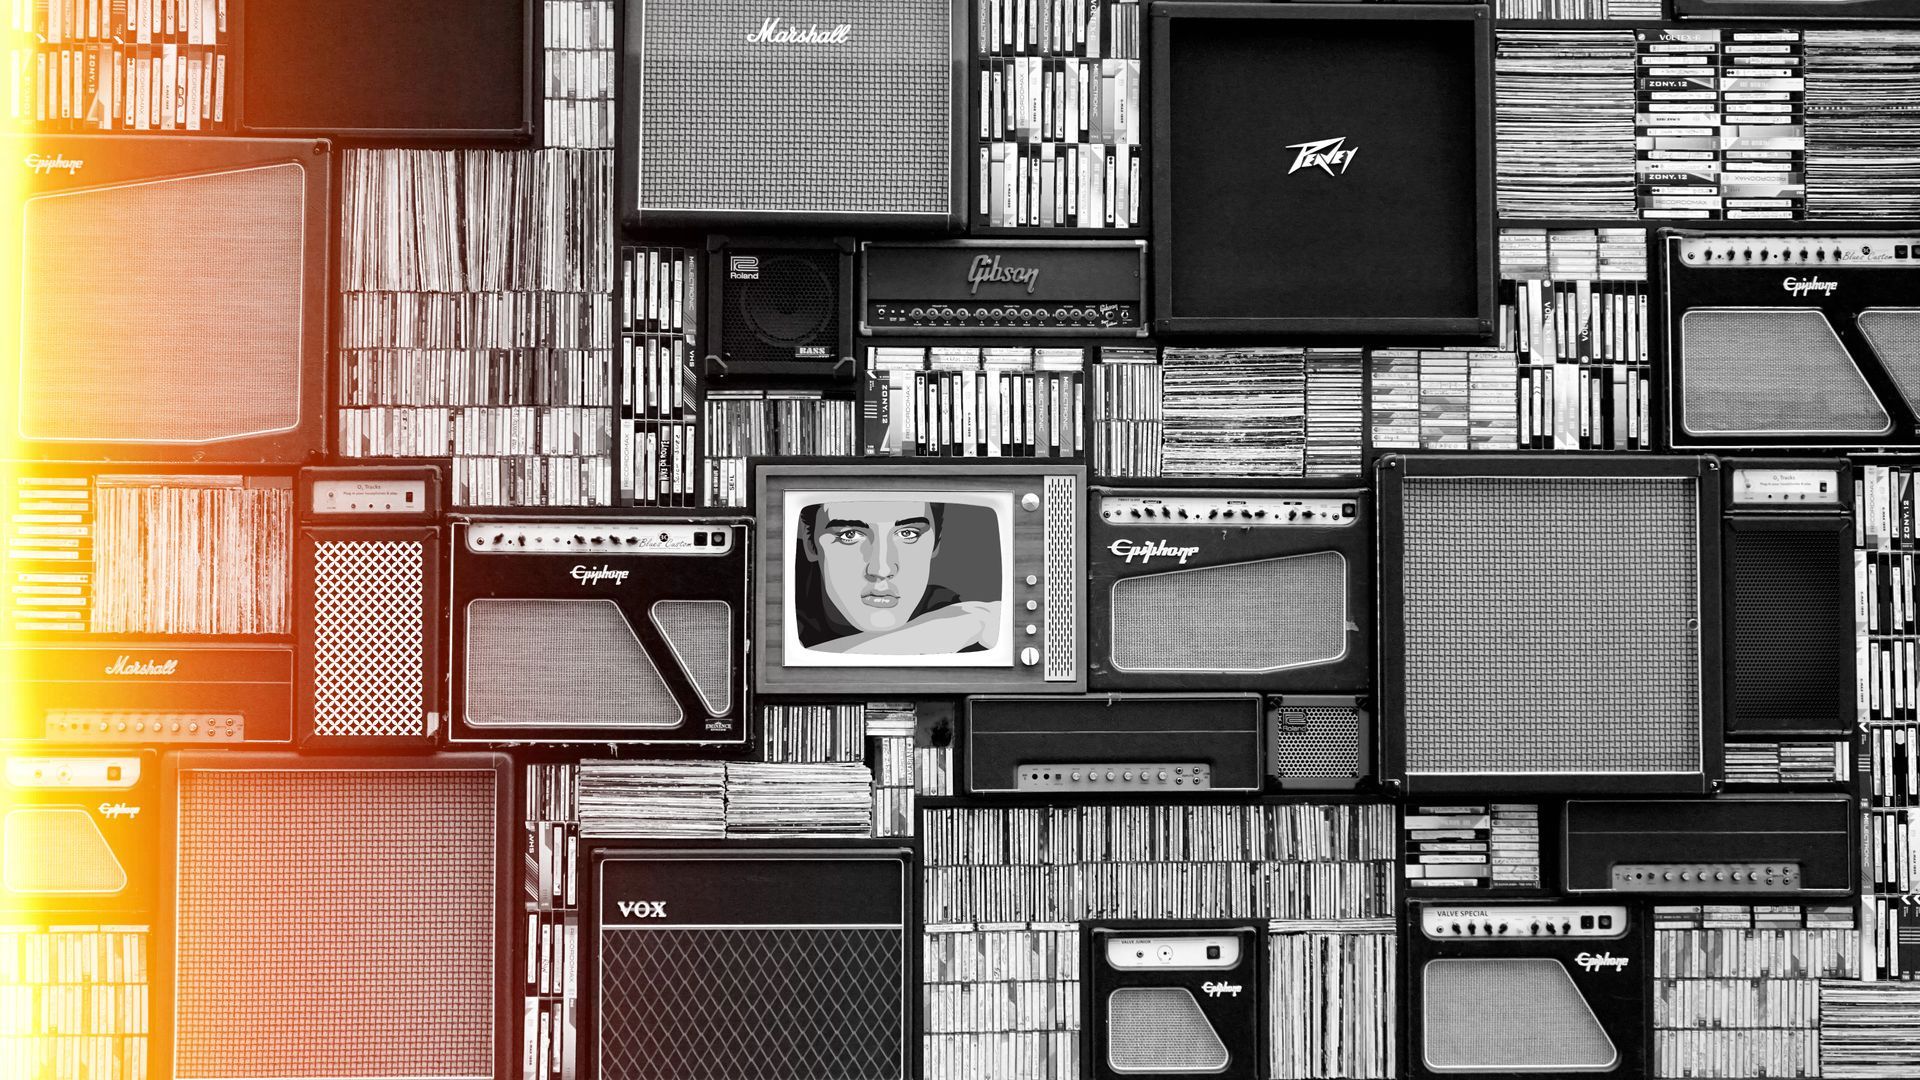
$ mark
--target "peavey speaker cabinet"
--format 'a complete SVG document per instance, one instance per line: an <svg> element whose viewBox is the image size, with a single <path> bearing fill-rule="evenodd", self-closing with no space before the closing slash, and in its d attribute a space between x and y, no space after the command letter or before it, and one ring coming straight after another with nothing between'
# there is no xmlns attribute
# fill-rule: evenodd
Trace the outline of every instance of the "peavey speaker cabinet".
<svg viewBox="0 0 1920 1080"><path fill-rule="evenodd" d="M967 4L952 0L627 0L622 96L620 183L626 223L633 227L747 225L956 229L961 222Z"/></svg>

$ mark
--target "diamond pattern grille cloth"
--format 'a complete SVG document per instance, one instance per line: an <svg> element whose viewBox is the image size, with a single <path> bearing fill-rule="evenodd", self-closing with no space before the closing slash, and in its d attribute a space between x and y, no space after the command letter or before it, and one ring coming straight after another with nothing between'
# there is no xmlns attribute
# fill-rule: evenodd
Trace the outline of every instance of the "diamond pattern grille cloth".
<svg viewBox="0 0 1920 1080"><path fill-rule="evenodd" d="M314 586L315 734L329 736L399 736L424 734L425 710L424 636L425 632L424 543L411 541L322 541L314 544Z"/></svg>

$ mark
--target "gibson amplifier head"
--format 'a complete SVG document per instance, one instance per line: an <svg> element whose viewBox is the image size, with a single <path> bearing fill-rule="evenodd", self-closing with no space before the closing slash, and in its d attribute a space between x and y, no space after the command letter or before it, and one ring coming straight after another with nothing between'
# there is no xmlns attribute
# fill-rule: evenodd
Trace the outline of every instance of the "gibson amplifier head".
<svg viewBox="0 0 1920 1080"><path fill-rule="evenodd" d="M951 0L878 3L868 0L796 0L773 6L693 0L628 0L622 84L622 199L628 225L638 227L734 224L958 228L964 186L962 150L968 8Z"/></svg>
<svg viewBox="0 0 1920 1080"><path fill-rule="evenodd" d="M892 466L756 463L754 484L760 559L756 572L761 647L756 650L756 687L761 693L904 692L928 694L1007 691L1074 692L1084 690L1083 467L1062 465L1014 464Z"/></svg>
<svg viewBox="0 0 1920 1080"><path fill-rule="evenodd" d="M707 274L707 351L721 362L707 373L710 381L723 382L729 376L813 376L845 369L850 376L853 353L853 243L850 239L738 238L715 236L708 239Z"/></svg>
<svg viewBox="0 0 1920 1080"><path fill-rule="evenodd" d="M491 517L460 520L452 525L451 613L452 739L459 742L644 743L743 746L747 738L746 703L749 525L738 519L548 519Z"/></svg>
<svg viewBox="0 0 1920 1080"><path fill-rule="evenodd" d="M1589 461L1564 457L1476 454L1383 457L1379 463L1380 523L1381 700L1386 776L1403 778L1408 792L1538 791L1700 794L1721 764L1719 463L1702 458Z"/></svg>
<svg viewBox="0 0 1920 1080"><path fill-rule="evenodd" d="M152 751L119 753L32 752L2 758L5 814L0 815L0 913L27 914L47 912L131 915L152 908L155 838L159 818L157 761Z"/></svg>
<svg viewBox="0 0 1920 1080"><path fill-rule="evenodd" d="M20 453L36 458L155 461L163 460L299 462L321 447L328 286L329 143L312 141L114 135L10 139L6 147L25 161L28 178L16 264L21 287L0 302L0 315L22 330L8 348L14 382L4 391Z"/></svg>
<svg viewBox="0 0 1920 1080"><path fill-rule="evenodd" d="M1920 281L1920 233L1840 232L1803 228L1732 234L1660 229L1657 242L1668 378L1668 428L1674 447L1867 447L1920 445Z"/></svg>
<svg viewBox="0 0 1920 1080"><path fill-rule="evenodd" d="M1097 792L1162 796L1260 790L1262 701L1257 695L1141 695L1070 697L975 697L967 699L967 790L973 794L1053 794L1069 797Z"/></svg>
<svg viewBox="0 0 1920 1080"><path fill-rule="evenodd" d="M1164 688L1317 692L1364 691L1370 684L1371 628L1370 495L1362 488L1279 491L1101 489L1094 490L1090 530L1090 685L1098 689Z"/></svg>
<svg viewBox="0 0 1920 1080"><path fill-rule="evenodd" d="M906 1080L911 1052L908 851L876 846L792 846L775 849L673 850L598 845L588 850L583 962L589 1075L609 1080L674 1080L694 1075L720 1080Z"/></svg>
<svg viewBox="0 0 1920 1080"><path fill-rule="evenodd" d="M1259 927L1231 924L1205 925L1128 924L1090 927L1085 951L1090 997L1086 1025L1091 1075L1099 1080L1123 1077L1215 1076L1252 1080L1263 1075L1265 1023L1265 943Z"/></svg>
<svg viewBox="0 0 1920 1080"><path fill-rule="evenodd" d="M862 334L1063 336L1144 336L1146 332L1146 249L1144 241L956 241L936 243L866 243L862 245L860 328Z"/></svg>

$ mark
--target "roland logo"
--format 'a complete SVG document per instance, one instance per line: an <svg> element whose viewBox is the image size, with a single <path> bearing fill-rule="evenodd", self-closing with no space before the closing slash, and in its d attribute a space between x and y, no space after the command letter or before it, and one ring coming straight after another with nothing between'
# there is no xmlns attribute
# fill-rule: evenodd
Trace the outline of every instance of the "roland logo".
<svg viewBox="0 0 1920 1080"><path fill-rule="evenodd" d="M803 28L776 16L764 19L759 28L746 37L749 44L839 45L849 41L852 28L850 24L843 23L823 28L818 23L811 23Z"/></svg>
<svg viewBox="0 0 1920 1080"><path fill-rule="evenodd" d="M1303 169L1317 167L1330 176L1343 175L1357 153L1357 148L1344 148L1345 136L1338 138L1286 145L1299 151L1287 174L1290 175Z"/></svg>
<svg viewBox="0 0 1920 1080"><path fill-rule="evenodd" d="M130 820L137 817L141 808L123 803L101 803L97 809L99 814L106 819L125 818Z"/></svg>
<svg viewBox="0 0 1920 1080"><path fill-rule="evenodd" d="M85 164L84 159L71 159L62 154L50 156L38 153L29 153L25 159L25 163L36 176L46 176L58 171L63 171L70 177L75 175Z"/></svg>
<svg viewBox="0 0 1920 1080"><path fill-rule="evenodd" d="M1831 296L1837 288L1838 282L1820 280L1816 277L1800 278L1790 276L1783 279L1783 287L1791 295L1798 298L1817 292L1824 296Z"/></svg>
<svg viewBox="0 0 1920 1080"><path fill-rule="evenodd" d="M1242 985L1223 982L1206 981L1201 988L1208 996L1216 998L1224 995L1237 997L1243 989Z"/></svg>
<svg viewBox="0 0 1920 1080"><path fill-rule="evenodd" d="M620 916L627 918L663 919L667 917L665 901L643 901L616 901L616 907Z"/></svg>
<svg viewBox="0 0 1920 1080"><path fill-rule="evenodd" d="M758 280L760 275L760 260L758 256L750 255L730 255L728 261L728 277L733 280Z"/></svg>
<svg viewBox="0 0 1920 1080"><path fill-rule="evenodd" d="M610 582L615 585L622 585L631 571L614 569L605 565L596 568L576 564L569 573L580 584L598 584L604 582Z"/></svg>
<svg viewBox="0 0 1920 1080"><path fill-rule="evenodd" d="M1615 957L1609 953L1593 954L1584 951L1576 955L1575 960L1585 971L1592 972L1605 969L1620 972L1628 965L1629 957Z"/></svg>
<svg viewBox="0 0 1920 1080"><path fill-rule="evenodd" d="M1137 558L1144 564L1155 558L1176 558L1180 564L1185 564L1189 558L1200 550L1198 546L1176 546L1164 541L1150 541L1140 544L1124 538L1111 543L1108 548L1112 554L1122 557L1125 562L1130 564Z"/></svg>
<svg viewBox="0 0 1920 1080"><path fill-rule="evenodd" d="M111 676L171 676L176 673L179 663L178 657L162 660L135 661L129 655L121 655L104 668L104 673Z"/></svg>
<svg viewBox="0 0 1920 1080"><path fill-rule="evenodd" d="M1000 255L979 255L973 260L968 273L971 294L976 294L981 283L1006 283L1024 285L1026 293L1033 294L1039 272L1039 267L1025 266L1003 266Z"/></svg>

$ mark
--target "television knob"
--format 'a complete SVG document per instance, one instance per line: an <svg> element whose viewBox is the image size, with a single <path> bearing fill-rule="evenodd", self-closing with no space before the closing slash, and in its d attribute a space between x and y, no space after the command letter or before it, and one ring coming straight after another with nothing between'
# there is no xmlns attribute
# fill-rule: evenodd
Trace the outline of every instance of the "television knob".
<svg viewBox="0 0 1920 1080"><path fill-rule="evenodd" d="M1036 586L1038 583L1038 576L1033 574L1027 574L1024 579L1025 584L1030 587Z"/></svg>
<svg viewBox="0 0 1920 1080"><path fill-rule="evenodd" d="M1021 497L1021 508L1030 512L1038 510L1041 505L1041 501L1040 496L1036 493L1030 491L1025 493Z"/></svg>
<svg viewBox="0 0 1920 1080"><path fill-rule="evenodd" d="M1037 666L1040 659L1040 654L1037 648L1029 646L1022 649L1019 657L1022 664L1029 667Z"/></svg>

